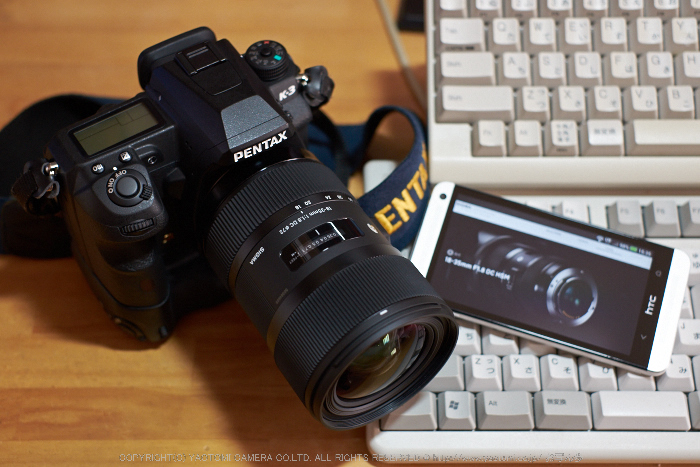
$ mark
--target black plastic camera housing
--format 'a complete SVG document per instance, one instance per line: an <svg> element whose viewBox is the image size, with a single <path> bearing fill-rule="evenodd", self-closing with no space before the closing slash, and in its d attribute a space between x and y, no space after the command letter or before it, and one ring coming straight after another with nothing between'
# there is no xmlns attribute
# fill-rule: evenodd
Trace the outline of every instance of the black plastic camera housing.
<svg viewBox="0 0 700 467"><path fill-rule="evenodd" d="M301 132L313 117L296 77L299 70L287 55L283 72L272 81L263 82L227 40L217 41L211 29L198 28L145 50L138 60L139 81L147 91L118 105L103 107L95 116L59 132L48 144L47 157L61 166L62 207L74 240L74 254L115 322L138 338L156 342L168 337L181 315L231 297L224 284L215 276L200 254L199 216L206 216L202 203L216 203L217 182L235 162L237 168L226 183L231 184L268 165L291 156L281 151L254 153L257 144L271 148L276 145L303 147ZM329 98L333 83L327 77L323 85ZM273 92L283 98L278 101L273 98ZM168 104L173 101L179 102L176 108Z"/></svg>

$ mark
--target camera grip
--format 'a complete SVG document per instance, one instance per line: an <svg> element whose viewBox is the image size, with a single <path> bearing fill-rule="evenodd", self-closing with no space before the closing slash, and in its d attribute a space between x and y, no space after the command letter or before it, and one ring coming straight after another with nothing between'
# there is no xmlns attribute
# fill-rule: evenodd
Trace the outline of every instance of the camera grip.
<svg viewBox="0 0 700 467"><path fill-rule="evenodd" d="M85 184L77 183L72 203L64 203L65 211L73 240L73 252L92 288L113 320L136 337L143 340L160 341L168 335L176 320L171 309L169 278L161 250L162 234L168 223L168 216L145 168L139 164L131 164L97 179L88 176Z"/></svg>

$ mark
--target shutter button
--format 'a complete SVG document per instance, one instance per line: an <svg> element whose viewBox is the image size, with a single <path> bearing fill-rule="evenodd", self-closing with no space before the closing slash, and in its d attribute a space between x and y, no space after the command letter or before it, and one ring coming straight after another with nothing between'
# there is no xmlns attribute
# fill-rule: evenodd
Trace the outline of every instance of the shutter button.
<svg viewBox="0 0 700 467"><path fill-rule="evenodd" d="M130 175L126 175L118 178L116 182L116 191L118 195L124 198L131 198L135 196L139 193L140 189L140 184L137 179Z"/></svg>
<svg viewBox="0 0 700 467"><path fill-rule="evenodd" d="M129 207L134 206L145 200L151 199L152 193L152 189L148 184L146 178L139 172L132 169L122 169L111 176L108 181L106 186L107 194L111 201L120 206L125 207Z"/></svg>

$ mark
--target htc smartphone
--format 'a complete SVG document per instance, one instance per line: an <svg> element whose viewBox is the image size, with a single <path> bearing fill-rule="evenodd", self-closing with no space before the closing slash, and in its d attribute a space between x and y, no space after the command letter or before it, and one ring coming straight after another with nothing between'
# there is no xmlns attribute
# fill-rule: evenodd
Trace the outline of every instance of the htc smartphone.
<svg viewBox="0 0 700 467"><path fill-rule="evenodd" d="M447 182L434 186L423 224L412 253L412 261L453 309L457 317L548 344L567 351L645 374L661 374L669 365L689 271L689 258L684 252L575 221Z"/></svg>

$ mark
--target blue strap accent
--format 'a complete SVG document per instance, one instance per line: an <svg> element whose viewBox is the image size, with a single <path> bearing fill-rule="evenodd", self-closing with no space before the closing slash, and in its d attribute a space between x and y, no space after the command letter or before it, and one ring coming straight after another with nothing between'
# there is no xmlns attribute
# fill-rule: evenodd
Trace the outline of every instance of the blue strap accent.
<svg viewBox="0 0 700 467"><path fill-rule="evenodd" d="M359 203L363 209L385 232L394 246L399 249L405 248L416 236L426 209L430 187L426 161L426 149L423 125L419 118L409 110L394 106L386 106L378 109L370 116L365 127L364 142L363 147L367 147L379 124L390 113L397 112L406 117L410 123L414 133L412 146L406 157L388 177L372 190L359 198Z"/></svg>

